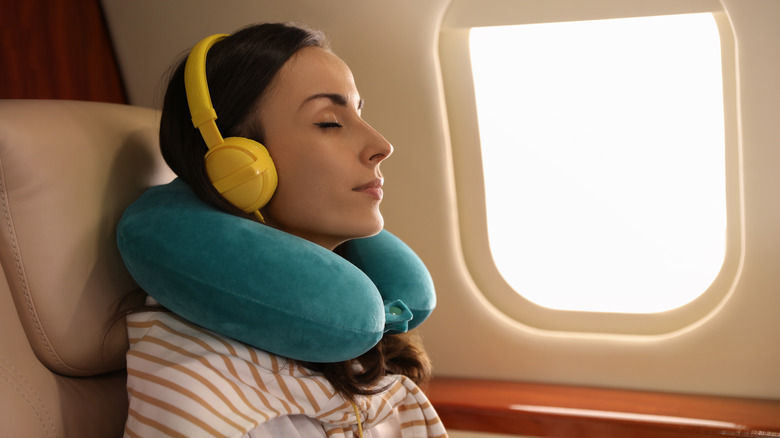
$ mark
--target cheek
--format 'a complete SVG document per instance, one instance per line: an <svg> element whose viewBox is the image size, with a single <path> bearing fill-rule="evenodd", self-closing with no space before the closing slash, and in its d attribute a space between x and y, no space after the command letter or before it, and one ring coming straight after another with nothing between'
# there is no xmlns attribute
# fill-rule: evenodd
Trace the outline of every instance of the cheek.
<svg viewBox="0 0 780 438"><path fill-rule="evenodd" d="M329 162L311 156L311 154L306 154L277 164L277 168L279 180L277 191L272 201L272 205L276 204L291 214L305 214L307 209L317 208L317 204L328 202L335 192L338 174Z"/></svg>
<svg viewBox="0 0 780 438"><path fill-rule="evenodd" d="M349 157L344 154L342 148L327 144L299 142L296 146L291 145L279 159L277 163L277 169L279 173L279 184L287 184L291 186L306 187L310 190L320 190L343 182L349 178Z"/></svg>

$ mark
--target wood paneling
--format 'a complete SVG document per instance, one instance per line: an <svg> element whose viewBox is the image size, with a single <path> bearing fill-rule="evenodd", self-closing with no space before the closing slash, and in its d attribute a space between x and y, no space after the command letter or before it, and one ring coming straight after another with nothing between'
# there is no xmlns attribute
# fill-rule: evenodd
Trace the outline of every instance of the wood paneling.
<svg viewBox="0 0 780 438"><path fill-rule="evenodd" d="M0 63L0 98L65 99L100 101L120 103L127 103L119 71L103 16L99 0L0 0Z"/></svg>
<svg viewBox="0 0 780 438"><path fill-rule="evenodd" d="M726 436L749 437L780 437L780 401L660 393L567 386L450 378L435 378L427 388L426 393L448 429L559 438L587 438L636 437L660 438Z"/></svg>

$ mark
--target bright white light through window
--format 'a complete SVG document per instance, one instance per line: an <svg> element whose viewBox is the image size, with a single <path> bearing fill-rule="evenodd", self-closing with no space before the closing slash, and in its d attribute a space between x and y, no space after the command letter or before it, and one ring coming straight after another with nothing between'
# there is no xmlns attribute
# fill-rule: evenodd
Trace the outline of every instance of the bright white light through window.
<svg viewBox="0 0 780 438"><path fill-rule="evenodd" d="M517 292L537 304L556 309L637 313L659 312L681 306L703 293L716 277L724 260L726 227L724 117L719 34L712 14L687 14L669 16L476 28L472 29L470 42L485 179L489 243L498 270Z"/></svg>

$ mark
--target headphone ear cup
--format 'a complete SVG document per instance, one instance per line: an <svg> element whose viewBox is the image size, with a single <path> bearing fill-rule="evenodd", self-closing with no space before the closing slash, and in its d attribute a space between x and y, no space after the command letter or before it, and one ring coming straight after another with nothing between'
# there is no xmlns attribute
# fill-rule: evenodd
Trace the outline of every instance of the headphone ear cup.
<svg viewBox="0 0 780 438"><path fill-rule="evenodd" d="M266 148L261 144L253 140L241 137L230 137L225 139L223 144L209 150L205 156L205 164L208 177L219 193L232 204L243 211L248 213L258 210L267 204L273 195L277 186L278 179L275 166Z"/></svg>

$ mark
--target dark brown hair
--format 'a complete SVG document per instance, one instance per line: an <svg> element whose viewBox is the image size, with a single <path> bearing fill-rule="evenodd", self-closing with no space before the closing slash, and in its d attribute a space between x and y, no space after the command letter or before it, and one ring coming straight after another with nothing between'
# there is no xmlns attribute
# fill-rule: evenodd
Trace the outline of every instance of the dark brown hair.
<svg viewBox="0 0 780 438"><path fill-rule="evenodd" d="M224 137L241 136L263 143L263 128L256 119L250 120L251 116L257 113L263 98L282 66L301 49L307 47L329 48L324 34L297 25L278 23L265 23L244 28L214 44L208 53L206 71L211 99L218 115L217 126ZM164 159L179 178L190 186L199 198L216 207L235 215L252 218L223 199L210 183L205 170L204 157L207 147L199 132L192 126L184 83L185 57L173 70L164 99L160 125L160 144ZM358 358L338 363L300 363L307 368L322 374L338 392L350 399L357 395L365 395L379 392L376 386L381 378L389 374L404 374L419 384L427 382L431 373L430 362L416 334L385 335L376 346Z"/></svg>
<svg viewBox="0 0 780 438"><path fill-rule="evenodd" d="M260 124L248 119L258 108L262 98L283 65L299 50L306 47L329 47L324 34L297 26L279 23L268 23L246 27L215 43L207 53L206 74L211 100L218 116L216 123L223 137L242 136L263 143L263 130ZM159 138L163 157L168 165L182 181L186 182L201 199L224 210L244 217L248 216L221 197L209 180L206 174L204 157L208 149L199 131L193 127L189 111L184 80L186 57L178 63L169 80L162 107Z"/></svg>

